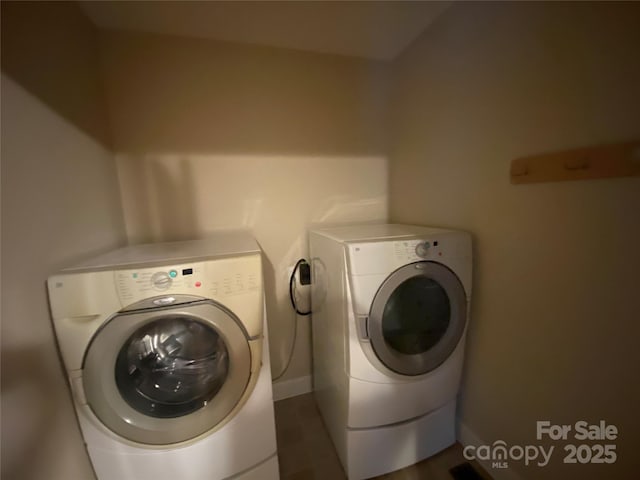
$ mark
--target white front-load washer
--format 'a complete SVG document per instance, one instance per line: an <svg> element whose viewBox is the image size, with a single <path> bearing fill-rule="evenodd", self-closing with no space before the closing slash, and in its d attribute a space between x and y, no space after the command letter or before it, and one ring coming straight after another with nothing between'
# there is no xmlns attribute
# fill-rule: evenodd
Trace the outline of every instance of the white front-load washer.
<svg viewBox="0 0 640 480"><path fill-rule="evenodd" d="M406 467L432 455L454 443L456 399L462 372L466 328L471 294L472 253L470 235L464 232L404 225L383 224L324 228L309 232L312 278L313 383L316 400L348 477L352 480L368 478Z"/></svg>
<svg viewBox="0 0 640 480"><path fill-rule="evenodd" d="M98 480L215 480L231 478L245 480L279 479L269 358L264 311L261 253L256 241L247 232L226 232L204 240L132 246L111 252L50 277L48 287L53 323L83 437Z"/></svg>

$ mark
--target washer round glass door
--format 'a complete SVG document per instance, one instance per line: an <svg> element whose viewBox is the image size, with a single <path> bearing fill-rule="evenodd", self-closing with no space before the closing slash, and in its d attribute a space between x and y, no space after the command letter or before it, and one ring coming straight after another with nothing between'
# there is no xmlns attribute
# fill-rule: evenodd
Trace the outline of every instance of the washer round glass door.
<svg viewBox="0 0 640 480"><path fill-rule="evenodd" d="M120 393L127 403L136 410L144 414L160 418L172 418L188 414L206 405L222 387L228 375L228 350L222 337L214 328L189 316L178 314L172 314L149 323L138 329L129 339L121 349L116 361L115 378Z"/></svg>
<svg viewBox="0 0 640 480"><path fill-rule="evenodd" d="M466 322L467 304L464 289L456 275L443 265L435 262L417 262L403 267L392 273L380 287L373 300L368 322L369 334L373 350L380 361L389 369L399 374L412 376L424 374L435 369L449 357L458 344L463 334Z"/></svg>
<svg viewBox="0 0 640 480"><path fill-rule="evenodd" d="M106 426L119 435L139 443L161 445L175 443L191 439L209 430L226 418L240 400L249 382L251 361L251 355L247 337L238 319L230 311L210 301L204 301L167 308L121 313L112 318L97 334L90 345L84 363L83 382L88 403L95 414Z"/></svg>

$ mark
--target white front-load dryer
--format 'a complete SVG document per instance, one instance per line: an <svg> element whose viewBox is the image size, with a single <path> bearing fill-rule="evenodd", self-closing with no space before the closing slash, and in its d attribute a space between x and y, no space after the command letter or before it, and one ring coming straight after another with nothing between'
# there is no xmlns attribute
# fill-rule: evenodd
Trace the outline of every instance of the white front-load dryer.
<svg viewBox="0 0 640 480"><path fill-rule="evenodd" d="M377 476L415 463L443 449L455 442L455 410L463 363L465 339L471 295L471 236L464 232L404 225L383 224L335 227L311 231L309 236L313 276L312 286L314 391L319 406L348 477L353 480Z"/></svg>
<svg viewBox="0 0 640 480"><path fill-rule="evenodd" d="M131 246L106 254L50 277L48 284L53 322L83 437L98 480L203 480L238 479L242 480L279 479L269 358L264 313L261 254L257 243L246 232L229 232L198 241Z"/></svg>

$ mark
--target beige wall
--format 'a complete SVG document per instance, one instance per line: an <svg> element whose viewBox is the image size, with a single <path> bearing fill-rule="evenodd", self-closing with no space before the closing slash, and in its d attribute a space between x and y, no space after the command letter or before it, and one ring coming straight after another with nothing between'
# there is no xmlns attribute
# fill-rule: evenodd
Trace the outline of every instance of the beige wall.
<svg viewBox="0 0 640 480"><path fill-rule="evenodd" d="M221 229L245 227L251 230L264 250L266 298L274 376L282 371L291 344L294 315L288 299L289 268L301 257L307 255L306 230L309 224L385 220L387 213L387 175L384 119L387 79L387 64L334 56L167 36L109 31L102 34L104 69L128 236L131 243L196 238ZM308 317L298 319L298 334L293 361L283 380L303 377L310 374L310 347Z"/></svg>
<svg viewBox="0 0 640 480"><path fill-rule="evenodd" d="M2 24L1 35L2 71L67 121L105 146L110 146L110 134L97 52L98 32L74 1L7 1L2 3Z"/></svg>
<svg viewBox="0 0 640 480"><path fill-rule="evenodd" d="M509 184L509 160L524 155L640 138L640 5L603 3L498 3L456 3L394 63L393 144L390 155L390 216L392 221L461 228L473 233L475 240L475 285L460 412L460 421L484 443L504 440L510 445L535 444L536 419L571 424L583 419L594 423L603 419L620 427L616 465L561 465L563 443L557 445L552 466L523 468L519 462L511 463L524 478L631 478L637 473L640 429L638 370L640 243L640 179L628 178L515 186Z"/></svg>
<svg viewBox="0 0 640 480"><path fill-rule="evenodd" d="M38 88L42 81L29 76L49 77L51 68L70 69L74 72L88 72L86 57L60 38L84 42L83 51L93 46L96 55L95 37L87 34L88 20L78 28L72 27L81 15L74 4L58 4L58 10L37 4L21 5L19 19L2 3L2 113L1 140L2 172L1 184L2 230L2 479L91 479L93 474L76 421L57 351L48 310L45 282L48 275L83 258L122 244L125 238L114 157L101 145L109 135L94 119L106 116L95 96L100 87L92 83L98 75L64 73L67 84L60 91L50 85L44 91ZM50 107L65 104L68 91L74 91L75 100L91 117L76 116L72 118ZM14 58L28 51L30 65L27 69L5 71L5 57ZM41 7L53 14L64 32L54 32L54 22L43 31L38 28L42 19ZM85 132L96 132L95 138ZM50 55L60 61L59 66Z"/></svg>

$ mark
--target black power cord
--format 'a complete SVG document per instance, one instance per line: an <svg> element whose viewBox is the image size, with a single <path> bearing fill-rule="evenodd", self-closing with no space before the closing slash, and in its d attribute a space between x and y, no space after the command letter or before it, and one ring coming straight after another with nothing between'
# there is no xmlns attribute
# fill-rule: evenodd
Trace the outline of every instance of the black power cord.
<svg viewBox="0 0 640 480"><path fill-rule="evenodd" d="M295 298L295 280L296 272L300 269L301 284L306 285L311 284L310 275L310 267L305 259L299 259L292 271L289 283L289 291L291 303L297 315L306 316L311 314L311 311L303 312L298 309ZM293 354L297 337L297 317L295 317L293 321L293 334L291 344L286 362L281 372L271 380L275 381L281 378L285 373L288 370Z"/></svg>
<svg viewBox="0 0 640 480"><path fill-rule="evenodd" d="M295 281L296 273L300 268L301 274L301 279L309 279L307 283L310 283L310 274L309 276L310 267L307 261L303 258L298 260L293 269L292 273L290 277L289 286L289 290L290 300L293 308L297 314L303 316L307 316L311 314L311 310L304 312L299 310L296 303L295 294ZM305 280L302 280L301 283L305 284Z"/></svg>

